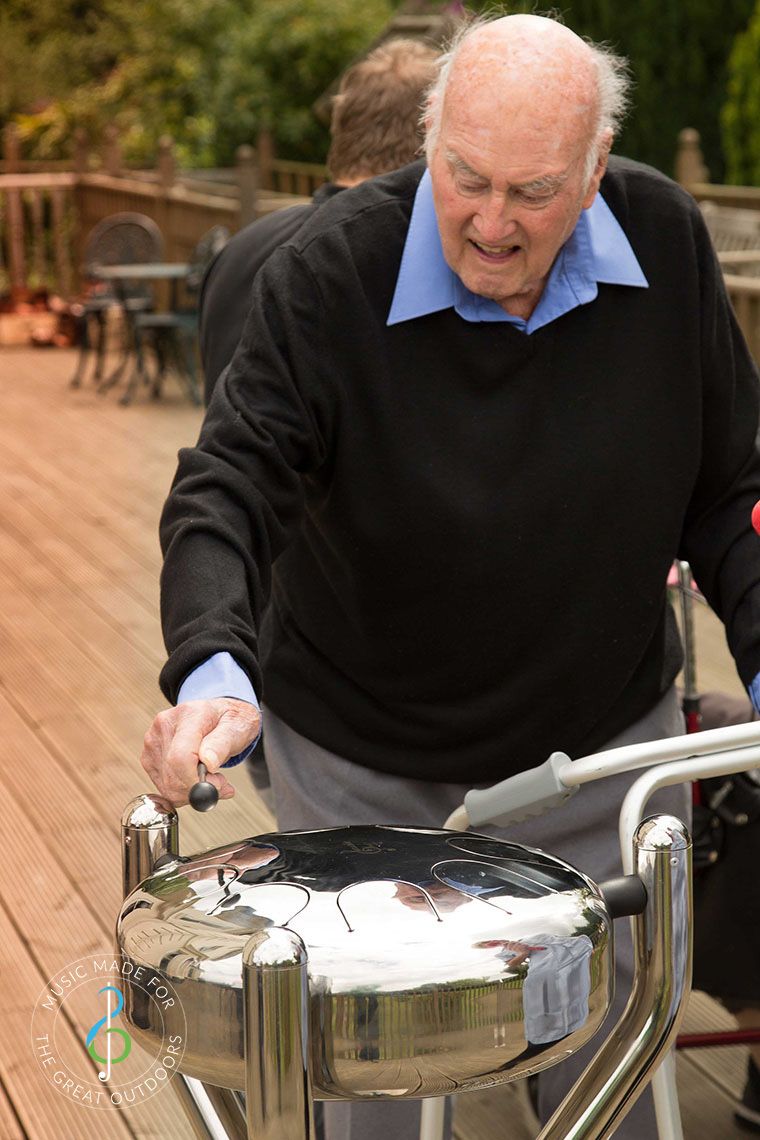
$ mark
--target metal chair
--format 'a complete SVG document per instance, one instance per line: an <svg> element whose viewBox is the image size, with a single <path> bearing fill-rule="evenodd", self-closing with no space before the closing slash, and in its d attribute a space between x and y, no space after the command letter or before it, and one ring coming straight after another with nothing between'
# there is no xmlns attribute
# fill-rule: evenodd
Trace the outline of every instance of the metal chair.
<svg viewBox="0 0 760 1140"><path fill-rule="evenodd" d="M229 239L229 229L218 224L206 232L194 248L189 263L187 275L181 281L187 303L184 307L176 306L168 312L139 312L134 319L134 331L137 365L132 381L122 399L122 403L129 403L140 380L151 384L152 394L156 399L160 397L163 379L170 367L176 372L193 403L200 404L201 398L196 357L196 342L198 326L198 298L203 278L210 264ZM150 344L156 359L156 370L151 382L147 372L144 350Z"/></svg>
<svg viewBox="0 0 760 1140"><path fill-rule="evenodd" d="M120 362L114 374L118 379L127 361L130 345L129 321L135 314L148 312L153 307L153 291L145 282L136 282L119 293L113 284L98 279L98 267L125 264L143 264L160 260L163 253L163 239L157 224L148 216L131 212L120 212L102 219L91 231L86 241L83 274L89 283L87 293L74 309L80 340L80 353L70 387L81 387L91 350L90 325L93 320L97 329L93 378L100 387L103 378L106 344L107 313L114 308L120 309L127 325Z"/></svg>

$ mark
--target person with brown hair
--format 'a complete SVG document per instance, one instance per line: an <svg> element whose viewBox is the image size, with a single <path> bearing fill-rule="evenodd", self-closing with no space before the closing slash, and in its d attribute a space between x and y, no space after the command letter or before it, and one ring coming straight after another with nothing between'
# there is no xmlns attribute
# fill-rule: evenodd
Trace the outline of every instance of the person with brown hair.
<svg viewBox="0 0 760 1140"><path fill-rule="evenodd" d="M205 382L205 400L208 404L218 377L233 356L249 310L254 276L273 251L295 234L317 208L340 191L410 163L417 157L423 140L420 118L424 95L435 76L439 52L427 43L406 38L395 38L380 45L344 73L331 109L331 142L327 158L331 180L316 191L312 203L277 211L247 225L228 242L208 269L200 293L200 344Z"/></svg>

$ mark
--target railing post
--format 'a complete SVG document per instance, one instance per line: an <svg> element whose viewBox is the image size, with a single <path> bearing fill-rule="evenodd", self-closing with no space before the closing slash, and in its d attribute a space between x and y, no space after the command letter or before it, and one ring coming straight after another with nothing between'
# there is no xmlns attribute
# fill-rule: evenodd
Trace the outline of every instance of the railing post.
<svg viewBox="0 0 760 1140"><path fill-rule="evenodd" d="M171 136L163 135L159 140L156 167L161 195L156 199L157 223L163 234L168 260L176 259L179 255L176 245L172 224L171 203L171 195L176 179L176 160L174 150L174 142ZM156 289L160 306L165 307L168 302L169 295L168 286L164 282Z"/></svg>
<svg viewBox="0 0 760 1140"><path fill-rule="evenodd" d="M255 152L250 145L242 145L236 149L236 174L239 193L239 223L240 229L256 218L257 212L257 186L258 178Z"/></svg>
<svg viewBox="0 0 760 1140"><path fill-rule="evenodd" d="M89 165L88 159L89 143L87 133L84 128L79 127L75 129L73 136L73 170L75 174L80 175L86 173Z"/></svg>
<svg viewBox="0 0 760 1140"><path fill-rule="evenodd" d="M274 143L272 133L268 126L263 126L258 133L257 142L257 153L259 177L259 184L262 189L271 190L275 189L273 182Z"/></svg>
<svg viewBox="0 0 760 1140"><path fill-rule="evenodd" d="M9 275L12 301L20 299L26 291L26 269L24 243L24 230L22 197L20 189L8 189L7 195L8 249ZM3 130L3 154L6 173L18 173L20 165L20 150L18 129L14 123L8 123Z"/></svg>
<svg viewBox="0 0 760 1140"><path fill-rule="evenodd" d="M709 171L704 162L699 132L693 128L685 128L679 132L677 149L675 161L675 179L681 185L688 188L692 184L709 182Z"/></svg>
<svg viewBox="0 0 760 1140"><path fill-rule="evenodd" d="M36 284L38 288L43 287L47 282L47 261L45 248L43 192L41 188L33 188L29 193L29 199L32 228L31 263L30 269L32 279L36 278Z"/></svg>
<svg viewBox="0 0 760 1140"><path fill-rule="evenodd" d="M11 122L7 124L3 130L3 152L4 168L6 173L18 173L20 168L20 148L17 124Z"/></svg>
<svg viewBox="0 0 760 1140"><path fill-rule="evenodd" d="M157 170L159 184L164 191L171 191L176 179L176 164L173 139L169 135L165 135L160 138L158 145Z"/></svg>
<svg viewBox="0 0 760 1140"><path fill-rule="evenodd" d="M118 178L122 173L123 169L119 131L115 124L110 124L104 129L102 158L104 173Z"/></svg>
<svg viewBox="0 0 760 1140"><path fill-rule="evenodd" d="M88 229L86 207L88 200L87 184L83 176L88 173L90 165L89 154L91 141L84 127L77 127L73 134L73 171L76 177L71 193L73 224L70 255L65 251L62 225L65 214L65 195L58 187L52 196L52 202L55 239L54 246L59 286L65 297L71 294L73 281L80 288L79 272L83 257L85 234Z"/></svg>
<svg viewBox="0 0 760 1140"><path fill-rule="evenodd" d="M58 289L64 297L70 297L72 289L72 270L71 257L66 239L66 220L65 193L62 187L54 187L51 192L54 256Z"/></svg>

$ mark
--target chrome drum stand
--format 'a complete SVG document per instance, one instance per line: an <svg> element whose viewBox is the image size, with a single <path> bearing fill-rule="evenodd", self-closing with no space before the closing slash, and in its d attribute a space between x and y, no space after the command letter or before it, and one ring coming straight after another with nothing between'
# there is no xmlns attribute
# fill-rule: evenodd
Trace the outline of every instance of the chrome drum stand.
<svg viewBox="0 0 760 1140"><path fill-rule="evenodd" d="M356 827L265 835L188 859L179 855L177 813L157 797L145 795L130 804L123 819L125 902L116 928L120 955L132 965L126 977L125 1014L136 1042L151 1045L173 1029L170 1014L154 1024L129 979L141 964L170 983L179 998L187 1036L177 1084L199 1135L221 1140L313 1140L313 1099L433 1098L512 1080L561 1061L591 1038L607 1013L613 989L612 919L635 912L636 971L632 995L622 1018L540 1136L541 1140L594 1140L611 1134L674 1039L690 984L690 840L683 823L671 816L656 816L637 826L633 841L633 874L599 887L574 868L539 851L469 832L386 827ZM431 1139L438 1133L441 1100L424 1101L422 1132ZM564 979L559 989L546 984L547 973ZM572 995L572 1014L561 1007L563 993Z"/></svg>

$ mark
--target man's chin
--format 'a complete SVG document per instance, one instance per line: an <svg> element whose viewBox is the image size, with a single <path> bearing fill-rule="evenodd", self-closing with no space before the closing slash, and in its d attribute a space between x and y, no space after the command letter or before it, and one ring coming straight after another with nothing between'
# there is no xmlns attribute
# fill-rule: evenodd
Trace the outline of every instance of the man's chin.
<svg viewBox="0 0 760 1140"><path fill-rule="evenodd" d="M532 287L522 276L501 274L481 270L469 271L459 277L471 293L494 302L507 312L520 317L526 311L532 312L541 294L542 286Z"/></svg>
<svg viewBox="0 0 760 1140"><path fill-rule="evenodd" d="M516 295L519 295L519 289L513 288L511 283L495 280L493 275L475 274L462 278L463 283L470 292L480 297L493 301L499 305L503 305Z"/></svg>

